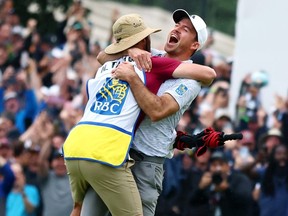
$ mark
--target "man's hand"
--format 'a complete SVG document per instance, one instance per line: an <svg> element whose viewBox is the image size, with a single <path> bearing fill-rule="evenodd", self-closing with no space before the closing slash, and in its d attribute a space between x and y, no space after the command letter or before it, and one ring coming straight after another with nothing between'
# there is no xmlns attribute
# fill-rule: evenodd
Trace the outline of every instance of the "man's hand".
<svg viewBox="0 0 288 216"><path fill-rule="evenodd" d="M212 176L210 172L205 172L202 176L198 186L200 190L201 189L202 190L206 188L211 185L212 181Z"/></svg>
<svg viewBox="0 0 288 216"><path fill-rule="evenodd" d="M224 178L221 183L217 185L216 183L214 191L218 192L222 192L228 189L229 187L228 179L226 178Z"/></svg>
<svg viewBox="0 0 288 216"><path fill-rule="evenodd" d="M136 76L138 76L134 69L134 67L131 63L127 62L124 62L120 64L119 63L118 67L112 70L112 76L113 78L117 78L121 80L127 81L129 84L129 81L133 79Z"/></svg>
<svg viewBox="0 0 288 216"><path fill-rule="evenodd" d="M151 53L144 50L142 50L138 48L131 48L129 49L128 50L128 54L135 62L138 68L138 69L142 70L142 69L146 71L146 72L150 72L150 71L152 68Z"/></svg>
<svg viewBox="0 0 288 216"><path fill-rule="evenodd" d="M104 64L105 62L115 60L124 56L130 56L135 62L139 70L145 70L146 72L150 72L151 68L152 68L151 53L144 50L139 49L134 47L124 51L117 54L109 55L104 52L105 51L100 51L97 57L97 61L101 64Z"/></svg>

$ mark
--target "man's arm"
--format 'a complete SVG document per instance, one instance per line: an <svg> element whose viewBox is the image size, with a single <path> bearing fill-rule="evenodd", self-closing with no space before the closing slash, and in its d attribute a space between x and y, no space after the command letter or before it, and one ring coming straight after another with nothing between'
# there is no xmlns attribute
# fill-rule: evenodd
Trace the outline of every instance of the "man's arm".
<svg viewBox="0 0 288 216"><path fill-rule="evenodd" d="M216 77L216 73L215 70L210 67L197 64L185 63L181 63L176 69L173 73L173 77L176 78L182 78L193 79L201 82L201 85L208 86L211 84Z"/></svg>
<svg viewBox="0 0 288 216"><path fill-rule="evenodd" d="M125 55L124 51L116 54L110 55L106 54L104 51L100 51L98 55L97 56L97 60L100 64L104 65L103 64L109 61L112 61L122 57Z"/></svg>
<svg viewBox="0 0 288 216"><path fill-rule="evenodd" d="M153 121L158 121L177 112L179 110L179 106L173 97L169 94L164 94L160 97L150 92L136 73L135 74L134 67L129 63L123 63L118 66L114 72L112 72L114 77L124 80L128 82L130 86L135 99L140 107L149 117Z"/></svg>
<svg viewBox="0 0 288 216"><path fill-rule="evenodd" d="M104 52L105 51L100 51L97 57L98 63L99 61L102 65L108 61L112 61L120 58L126 55L130 56L135 62L138 68L138 69L148 71L150 71L152 67L151 54L150 52L136 48L131 48L129 49L124 51L117 54L109 55Z"/></svg>
<svg viewBox="0 0 288 216"><path fill-rule="evenodd" d="M197 64L192 64L189 62L185 62L187 63L181 63L173 73L173 77L176 78L183 78L192 79L196 80L200 82L202 86L209 86L213 81L216 77L216 73L215 70L210 67ZM152 66L151 58L150 60L151 55L149 52L135 48L131 48L127 50L129 51L124 51L118 54L110 55L106 54L103 50L97 57L97 60L102 64L106 62L123 56L124 55L128 55L135 61L138 68L140 69L144 69L149 72Z"/></svg>

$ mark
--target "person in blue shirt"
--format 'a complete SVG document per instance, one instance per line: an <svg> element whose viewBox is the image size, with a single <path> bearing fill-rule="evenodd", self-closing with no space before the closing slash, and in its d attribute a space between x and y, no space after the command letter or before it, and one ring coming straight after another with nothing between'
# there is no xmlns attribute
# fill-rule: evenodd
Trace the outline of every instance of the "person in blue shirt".
<svg viewBox="0 0 288 216"><path fill-rule="evenodd" d="M6 198L13 186L14 180L15 182L15 177L12 170L11 169L10 165L5 158L3 158L0 154L0 215L4 215L5 213L5 204ZM0 142L0 149L2 144Z"/></svg>
<svg viewBox="0 0 288 216"><path fill-rule="evenodd" d="M37 186L26 184L26 179L22 169L21 165L17 163L13 163L11 166L12 169L16 178L16 180L14 183L12 191L9 193L7 198L6 205L6 216L36 216L37 214L37 207L39 206L40 202L40 196L39 192L36 187Z"/></svg>
<svg viewBox="0 0 288 216"><path fill-rule="evenodd" d="M24 70L16 69L11 66L4 71L3 75L3 79L0 85L0 114L7 113L13 114L15 125L21 134L31 125L35 118L38 113L39 109L37 100L35 90L31 88L27 80L26 82L25 74ZM9 76L5 73L12 73Z"/></svg>

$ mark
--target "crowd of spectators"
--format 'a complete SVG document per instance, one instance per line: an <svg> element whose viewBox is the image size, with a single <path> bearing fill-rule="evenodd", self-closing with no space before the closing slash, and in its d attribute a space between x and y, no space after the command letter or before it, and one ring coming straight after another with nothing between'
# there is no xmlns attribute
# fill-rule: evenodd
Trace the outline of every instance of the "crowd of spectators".
<svg viewBox="0 0 288 216"><path fill-rule="evenodd" d="M288 195L288 135L287 130L288 100L276 94L273 112L268 112L262 105L261 89L269 87L268 72L260 70L248 72L241 82L238 99L235 109L235 117L230 113L229 103L232 67L233 61L224 58L211 48L213 41L213 32L211 31L205 48L191 57L194 62L211 66L216 70L217 78L209 88L202 88L201 92L181 119L177 127L178 130L184 131L189 134L196 134L208 127L212 127L218 131L222 131L227 134L234 133L243 133L243 140L226 141L224 146L213 151L209 151L202 156L196 157L193 150L181 152L175 150L174 158L165 161L165 174L163 190L157 208L157 216L232 216L262 216L275 215L280 216L288 215L287 199Z"/></svg>
<svg viewBox="0 0 288 216"><path fill-rule="evenodd" d="M70 130L82 116L87 99L85 85L86 81L94 76L100 65L95 59L101 48L99 42L90 40L91 27L85 15L86 10L80 1L74 1L70 7L62 24L61 35L53 34L40 35L37 20L30 18L25 25L20 24L21 17L14 11L13 0L3 0L0 6L0 171L0 215L14 216L27 215L43 216L60 215L69 215L73 204L65 165L61 150L63 142ZM227 141L225 146L213 152L208 151L201 157L194 157L193 151L175 152L174 158L165 162L165 173L163 193L160 197L156 215L160 216L179 215L183 216L194 215L224 215L263 216L270 215L281 216L288 215L288 166L287 161L288 125L287 99L275 96L275 111L269 114L261 105L261 89L270 87L264 71L249 72L243 79L234 118L228 111L232 66L233 62L224 58L211 48L213 41L212 30L205 48L193 57L193 61L213 67L217 73L217 78L211 86L203 89L179 122L177 129L194 135L208 126L226 133L239 132L243 133L243 139L238 141ZM112 15L111 24L116 17ZM108 37L107 44L112 39Z"/></svg>

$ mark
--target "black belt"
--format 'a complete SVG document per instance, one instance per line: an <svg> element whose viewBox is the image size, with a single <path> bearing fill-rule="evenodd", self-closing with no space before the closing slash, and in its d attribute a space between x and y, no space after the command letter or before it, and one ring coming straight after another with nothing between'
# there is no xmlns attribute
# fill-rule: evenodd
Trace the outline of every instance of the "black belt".
<svg viewBox="0 0 288 216"><path fill-rule="evenodd" d="M165 160L165 157L149 156L143 153L131 148L129 152L130 157L132 158L136 161L146 161L160 164L164 164Z"/></svg>

